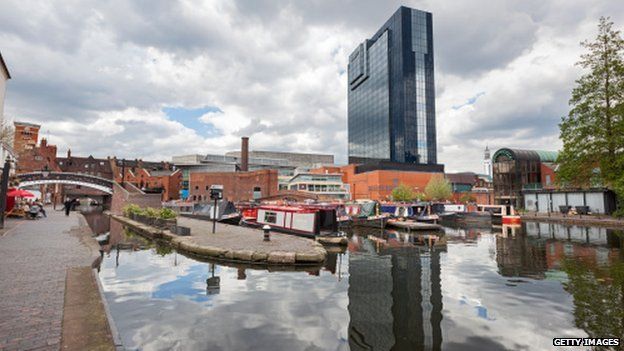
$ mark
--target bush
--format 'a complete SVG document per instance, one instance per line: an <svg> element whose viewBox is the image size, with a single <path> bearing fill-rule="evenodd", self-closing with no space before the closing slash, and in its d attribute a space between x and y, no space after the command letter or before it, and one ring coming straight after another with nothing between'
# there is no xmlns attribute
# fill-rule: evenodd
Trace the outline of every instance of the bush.
<svg viewBox="0 0 624 351"><path fill-rule="evenodd" d="M143 211L142 210L138 205L133 204L129 204L125 206L124 206L122 210L124 216L128 217L133 214L142 214Z"/></svg>
<svg viewBox="0 0 624 351"><path fill-rule="evenodd" d="M161 208L159 212L159 218L165 220L174 219L177 217L177 213L171 209L169 208Z"/></svg>
<svg viewBox="0 0 624 351"><path fill-rule="evenodd" d="M412 201L415 197L414 191L408 186L404 184L400 184L400 185L393 189L391 195L393 200L396 201L407 202Z"/></svg>
<svg viewBox="0 0 624 351"><path fill-rule="evenodd" d="M160 210L149 207L146 207L148 208L143 209L142 214L147 217L154 218L159 218L160 214Z"/></svg>

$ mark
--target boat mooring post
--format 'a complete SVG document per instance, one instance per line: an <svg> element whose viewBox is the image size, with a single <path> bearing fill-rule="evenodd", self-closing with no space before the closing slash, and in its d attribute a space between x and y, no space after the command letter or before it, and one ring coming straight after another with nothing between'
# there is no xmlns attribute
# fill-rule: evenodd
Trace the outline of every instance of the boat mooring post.
<svg viewBox="0 0 624 351"><path fill-rule="evenodd" d="M212 233L214 234L216 229L216 225L217 207L217 198L214 198L213 213L213 220Z"/></svg>
<svg viewBox="0 0 624 351"><path fill-rule="evenodd" d="M270 233L271 227L268 225L264 225L263 228L264 233L264 237L263 241L270 241Z"/></svg>

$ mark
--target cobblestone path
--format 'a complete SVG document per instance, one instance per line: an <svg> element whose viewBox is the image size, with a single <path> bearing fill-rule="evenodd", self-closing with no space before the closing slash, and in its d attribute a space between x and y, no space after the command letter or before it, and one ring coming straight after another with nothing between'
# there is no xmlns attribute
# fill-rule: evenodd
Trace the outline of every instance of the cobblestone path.
<svg viewBox="0 0 624 351"><path fill-rule="evenodd" d="M48 217L35 220L24 220L5 231L0 238L0 350L58 350L60 346L64 299L66 272L68 267L90 266L92 262L91 250L81 242L75 232L79 230L80 222L79 214L73 212L68 218L61 212L48 208Z"/></svg>

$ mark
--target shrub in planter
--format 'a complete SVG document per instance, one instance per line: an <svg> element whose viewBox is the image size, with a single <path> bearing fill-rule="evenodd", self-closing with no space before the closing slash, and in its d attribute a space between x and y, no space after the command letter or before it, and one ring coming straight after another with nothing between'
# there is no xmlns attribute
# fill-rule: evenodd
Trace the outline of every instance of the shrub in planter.
<svg viewBox="0 0 624 351"><path fill-rule="evenodd" d="M171 209L167 208L161 208L159 212L159 218L165 220L175 219L177 217L177 213Z"/></svg>
<svg viewBox="0 0 624 351"><path fill-rule="evenodd" d="M133 204L129 204L125 206L124 206L122 210L123 215L129 217L134 214L139 214L143 211L142 210L138 205Z"/></svg>
<svg viewBox="0 0 624 351"><path fill-rule="evenodd" d="M148 217L153 218L159 218L160 214L160 211L156 209L149 207L148 207L143 210L143 214Z"/></svg>

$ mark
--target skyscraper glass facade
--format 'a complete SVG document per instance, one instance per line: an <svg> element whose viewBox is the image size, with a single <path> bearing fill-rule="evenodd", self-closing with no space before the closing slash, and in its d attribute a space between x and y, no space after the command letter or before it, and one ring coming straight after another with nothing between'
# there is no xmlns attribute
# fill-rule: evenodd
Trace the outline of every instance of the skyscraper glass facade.
<svg viewBox="0 0 624 351"><path fill-rule="evenodd" d="M372 38L363 42L349 57L348 79L349 83L348 100L349 163L363 163L380 160L404 163L425 164L437 164L435 117L435 102L433 60L432 17L430 13L401 6Z"/></svg>

